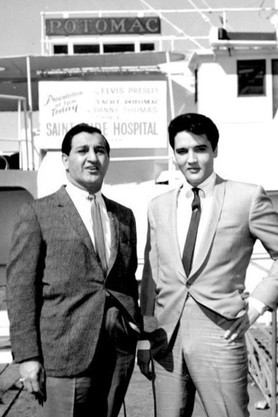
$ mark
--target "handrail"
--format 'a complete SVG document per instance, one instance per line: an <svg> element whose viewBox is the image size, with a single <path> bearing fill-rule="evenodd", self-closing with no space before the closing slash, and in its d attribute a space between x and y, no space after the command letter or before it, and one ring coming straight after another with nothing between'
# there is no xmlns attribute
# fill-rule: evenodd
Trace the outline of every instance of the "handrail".
<svg viewBox="0 0 278 417"><path fill-rule="evenodd" d="M276 417L277 411L277 304L272 313L272 408L272 417Z"/></svg>
<svg viewBox="0 0 278 417"><path fill-rule="evenodd" d="M12 95L0 94L0 100L12 100L17 101L18 105L17 107L18 117L18 129L17 138L11 139L8 138L0 139L1 142L18 142L19 147L20 163L20 169L24 168L23 167L23 151L21 145L22 141L25 145L25 150L26 166L28 171L34 169L34 162L33 136L32 129L30 133L28 128L27 107L27 102L26 97L22 96ZM25 136L22 140L21 123L21 113L23 110L23 120ZM28 132L30 136L30 141L28 136ZM31 150L29 149L31 144Z"/></svg>
<svg viewBox="0 0 278 417"><path fill-rule="evenodd" d="M7 159L6 159L4 155L0 154L0 169L5 169L3 170L9 169L9 163ZM2 163L4 164L2 167Z"/></svg>

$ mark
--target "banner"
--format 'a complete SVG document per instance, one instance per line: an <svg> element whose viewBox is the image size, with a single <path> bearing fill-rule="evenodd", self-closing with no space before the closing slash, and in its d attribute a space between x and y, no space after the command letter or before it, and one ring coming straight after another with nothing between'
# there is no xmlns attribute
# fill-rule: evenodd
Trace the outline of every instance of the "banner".
<svg viewBox="0 0 278 417"><path fill-rule="evenodd" d="M167 147L167 98L166 81L53 81L40 81L39 89L40 147L46 149L60 149L62 140L67 131L76 124L84 122L101 129L102 133L109 141L111 148L162 148Z"/></svg>
<svg viewBox="0 0 278 417"><path fill-rule="evenodd" d="M90 35L88 36L97 35L121 35L125 34L129 35L131 34L135 35L150 34L161 34L161 29L160 18L156 16L150 16L148 17L106 17L88 18L84 17L78 18L53 18L45 20L45 32L46 36L83 36Z"/></svg>

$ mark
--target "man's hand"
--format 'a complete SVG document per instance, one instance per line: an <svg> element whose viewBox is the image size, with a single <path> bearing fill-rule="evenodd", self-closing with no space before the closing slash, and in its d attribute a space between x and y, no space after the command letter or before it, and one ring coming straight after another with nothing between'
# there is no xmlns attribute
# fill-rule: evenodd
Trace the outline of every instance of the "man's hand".
<svg viewBox="0 0 278 417"><path fill-rule="evenodd" d="M245 334L245 333L249 328L257 319L260 315L260 313L253 307L249 306L249 308L247 312L243 316L239 318L234 321L233 322L229 329L225 331L224 338L226 339L230 342L234 342L236 339Z"/></svg>
<svg viewBox="0 0 278 417"><path fill-rule="evenodd" d="M151 367L151 353L150 349L138 349L137 352L137 362L141 372L147 379L152 380L153 376L153 373Z"/></svg>
<svg viewBox="0 0 278 417"><path fill-rule="evenodd" d="M19 368L21 379L25 387L30 393L34 394L36 398L40 401L45 401L45 372L43 367L41 363L37 360L30 360L21 363Z"/></svg>

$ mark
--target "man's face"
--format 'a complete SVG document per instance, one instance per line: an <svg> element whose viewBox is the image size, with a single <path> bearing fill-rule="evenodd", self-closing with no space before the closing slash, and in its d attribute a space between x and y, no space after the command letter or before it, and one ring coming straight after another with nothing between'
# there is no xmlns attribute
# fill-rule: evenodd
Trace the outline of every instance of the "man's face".
<svg viewBox="0 0 278 417"><path fill-rule="evenodd" d="M185 131L181 131L175 137L175 144L174 153L177 165L183 174L188 183L189 183L193 186L197 186L207 179L213 171L214 159L217 155L217 148L213 151L212 147L205 134L198 135Z"/></svg>
<svg viewBox="0 0 278 417"><path fill-rule="evenodd" d="M69 155L63 154L62 158L69 181L78 187L93 193L99 191L108 168L109 162L109 157L106 150L105 143L105 139L98 133L81 132L72 138L72 146Z"/></svg>

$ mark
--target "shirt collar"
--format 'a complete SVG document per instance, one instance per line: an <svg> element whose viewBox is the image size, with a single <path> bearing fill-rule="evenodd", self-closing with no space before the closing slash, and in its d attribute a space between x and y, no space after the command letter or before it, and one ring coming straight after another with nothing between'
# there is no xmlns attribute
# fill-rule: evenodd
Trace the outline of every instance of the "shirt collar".
<svg viewBox="0 0 278 417"><path fill-rule="evenodd" d="M202 183L197 187L201 190L199 194L201 198L206 198L212 196L213 194L214 189L216 181L216 173L213 171L211 175ZM183 189L186 197L188 198L192 196L192 185L185 181L183 185Z"/></svg>
<svg viewBox="0 0 278 417"><path fill-rule="evenodd" d="M82 198L84 199L85 197L87 200L90 193L86 190L80 188L75 185L68 180L67 179L66 186L66 187L70 194L76 197ZM101 190L97 191L99 192L93 193L95 194L97 199L99 200L101 197Z"/></svg>

